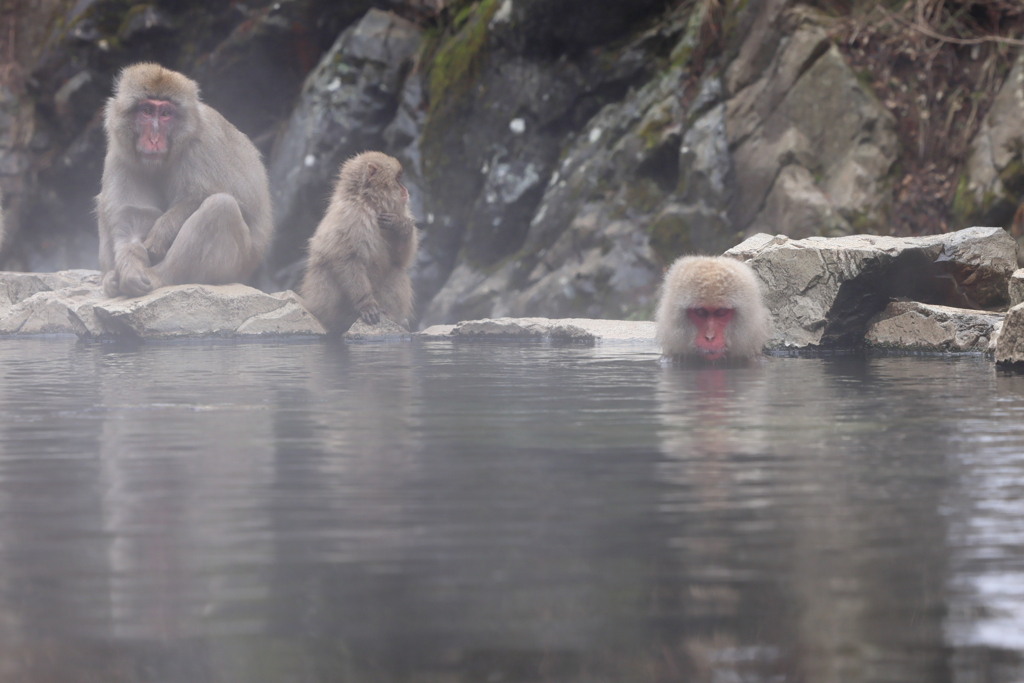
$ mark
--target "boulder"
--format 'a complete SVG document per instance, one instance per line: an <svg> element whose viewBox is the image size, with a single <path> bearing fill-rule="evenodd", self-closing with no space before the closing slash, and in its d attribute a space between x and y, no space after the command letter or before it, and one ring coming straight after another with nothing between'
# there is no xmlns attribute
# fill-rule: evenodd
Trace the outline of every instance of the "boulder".
<svg viewBox="0 0 1024 683"><path fill-rule="evenodd" d="M999 331L1005 314L901 301L897 301L889 304L883 311L870 321L864 343L871 348L934 352L986 352L993 337Z"/></svg>
<svg viewBox="0 0 1024 683"><path fill-rule="evenodd" d="M996 343L995 356L995 361L1000 364L1018 366L1024 365L1024 304L1018 304L1010 309L1006 315Z"/></svg>
<svg viewBox="0 0 1024 683"><path fill-rule="evenodd" d="M106 334L132 336L144 339L160 339L186 337L253 335L323 335L326 330L303 306L295 293L287 292L271 295L241 284L215 286L189 284L161 288L141 297L109 299L93 304L93 309Z"/></svg>
<svg viewBox="0 0 1024 683"><path fill-rule="evenodd" d="M1024 302L1024 269L1017 269L1012 275L1010 279L1008 288L1010 304L1008 304L1012 307Z"/></svg>
<svg viewBox="0 0 1024 683"><path fill-rule="evenodd" d="M50 292L70 288L92 288L99 289L100 274L92 270L71 270L47 273L0 272L0 317L14 305L40 292Z"/></svg>
<svg viewBox="0 0 1024 683"><path fill-rule="evenodd" d="M82 334L88 336L101 333L102 328L92 311L92 303L103 299L98 271L74 270L51 273L28 273L6 272L0 273L0 334Z"/></svg>
<svg viewBox="0 0 1024 683"><path fill-rule="evenodd" d="M941 235L907 238L861 235L833 238L813 237L801 240L758 233L725 253L750 264L760 279L775 328L767 346L774 348L843 348L861 345L870 320L896 298L961 308L999 308L1008 304L1008 282L1016 266L1016 243L1003 229L978 227Z"/></svg>

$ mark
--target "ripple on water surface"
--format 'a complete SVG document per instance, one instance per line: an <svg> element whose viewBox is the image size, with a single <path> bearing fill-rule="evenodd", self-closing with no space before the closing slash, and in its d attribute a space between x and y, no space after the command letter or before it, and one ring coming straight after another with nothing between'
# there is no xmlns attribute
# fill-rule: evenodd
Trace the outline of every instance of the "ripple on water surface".
<svg viewBox="0 0 1024 683"><path fill-rule="evenodd" d="M683 368L662 364L651 347L419 343L403 344L246 343L86 344L58 338L0 342L0 681L410 681L1024 681L1024 376L1000 373L984 358L770 358L751 368Z"/></svg>

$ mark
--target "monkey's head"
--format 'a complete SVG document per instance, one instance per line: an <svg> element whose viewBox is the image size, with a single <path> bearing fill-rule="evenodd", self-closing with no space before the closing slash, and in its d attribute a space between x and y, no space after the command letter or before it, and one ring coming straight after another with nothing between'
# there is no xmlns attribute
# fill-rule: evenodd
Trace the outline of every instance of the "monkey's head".
<svg viewBox="0 0 1024 683"><path fill-rule="evenodd" d="M711 361L727 358L746 358L759 354L767 336L767 319L757 278L747 264L724 257L704 257L692 256L678 259L667 273L657 314L657 336L666 354L698 357Z"/></svg>
<svg viewBox="0 0 1024 683"><path fill-rule="evenodd" d="M402 166L398 160L381 152L372 151L362 153L346 161L341 168L339 187L349 197L358 198L378 212L404 213L409 200L408 192L401 182Z"/></svg>
<svg viewBox="0 0 1024 683"><path fill-rule="evenodd" d="M195 82L181 74L152 63L140 63L124 68L116 80L113 97L108 101L105 113L105 124L110 144L143 168L149 170L161 168L180 151L185 141L195 135L198 119L199 88Z"/></svg>

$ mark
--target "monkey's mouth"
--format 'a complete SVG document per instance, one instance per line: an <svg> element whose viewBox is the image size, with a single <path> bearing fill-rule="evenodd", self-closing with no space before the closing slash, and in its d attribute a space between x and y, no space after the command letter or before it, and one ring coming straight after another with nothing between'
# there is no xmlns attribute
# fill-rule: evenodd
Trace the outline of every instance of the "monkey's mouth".
<svg viewBox="0 0 1024 683"><path fill-rule="evenodd" d="M138 154L139 159L144 166L154 167L162 165L166 156L163 152L139 152Z"/></svg>
<svg viewBox="0 0 1024 683"><path fill-rule="evenodd" d="M709 349L697 348L700 355L704 360L711 361L721 360L726 356L727 348L717 349Z"/></svg>

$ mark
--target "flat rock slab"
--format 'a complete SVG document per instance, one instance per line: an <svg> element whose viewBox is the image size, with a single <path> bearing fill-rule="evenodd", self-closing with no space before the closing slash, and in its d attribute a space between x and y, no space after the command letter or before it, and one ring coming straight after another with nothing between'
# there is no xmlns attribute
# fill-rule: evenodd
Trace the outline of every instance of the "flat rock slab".
<svg viewBox="0 0 1024 683"><path fill-rule="evenodd" d="M416 334L417 338L432 340L516 339L525 340L551 340L593 343L655 343L655 323L647 321L629 321L574 318L559 319L539 318L499 318L466 321L453 325L439 325L430 327Z"/></svg>
<svg viewBox="0 0 1024 683"><path fill-rule="evenodd" d="M0 273L0 334L15 335L53 334L73 334L87 338L125 335L145 339L216 336L237 337L296 335L322 335L326 333L322 326L303 305L301 298L291 291L270 294L239 284L218 286L204 285L185 285L162 288L138 298L107 298L102 292L99 272L77 270L52 273Z"/></svg>
<svg viewBox="0 0 1024 683"><path fill-rule="evenodd" d="M724 253L749 264L760 279L775 330L768 343L769 348L846 348L860 346L871 318L883 311L890 301L901 298L960 308L1001 308L1008 303L1008 283L1016 267L1016 242L1004 229L977 227L940 235L906 238L861 235L833 238L813 237L799 240L759 233Z"/></svg>
<svg viewBox="0 0 1024 683"><path fill-rule="evenodd" d="M381 317L380 321L375 325L368 325L360 320L356 321L348 331L342 335L343 339L350 341L399 341L411 339L413 335L409 330L385 317Z"/></svg>
<svg viewBox="0 0 1024 683"><path fill-rule="evenodd" d="M303 306L300 299L291 291L271 295L241 284L213 286L192 284L160 288L142 297L109 299L93 304L93 309L106 334L134 336L143 339L163 339L185 337L279 335L321 335L326 333L323 327Z"/></svg>
<svg viewBox="0 0 1024 683"><path fill-rule="evenodd" d="M865 343L870 348L876 348L948 353L985 352L990 351L990 343L1003 324L1005 314L909 302L891 302L884 311L872 320L865 336Z"/></svg>

